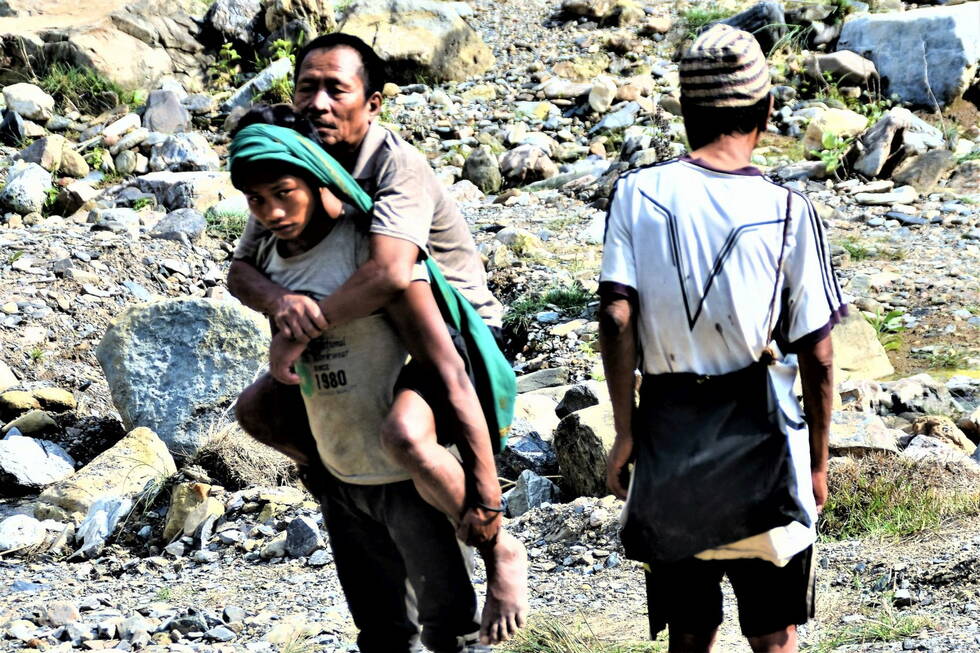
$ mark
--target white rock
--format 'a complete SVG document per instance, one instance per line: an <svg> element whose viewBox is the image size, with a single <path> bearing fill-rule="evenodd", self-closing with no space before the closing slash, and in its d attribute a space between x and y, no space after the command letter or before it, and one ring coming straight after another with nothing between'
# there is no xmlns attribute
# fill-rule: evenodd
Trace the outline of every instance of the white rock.
<svg viewBox="0 0 980 653"><path fill-rule="evenodd" d="M40 544L44 539L46 530L40 521L26 515L14 515L0 522L0 552L10 551L29 548Z"/></svg>
<svg viewBox="0 0 980 653"><path fill-rule="evenodd" d="M52 178L50 173L38 164L18 161L8 169L6 185L0 193L0 203L6 207L21 215L43 211L48 191L52 186Z"/></svg>
<svg viewBox="0 0 980 653"><path fill-rule="evenodd" d="M35 121L45 121L52 117L55 104L53 97L49 95L36 85L27 83L17 83L3 88L3 94L8 108L14 111L24 118Z"/></svg>
<svg viewBox="0 0 980 653"><path fill-rule="evenodd" d="M604 75L600 75L593 79L591 90L589 91L588 102L593 111L597 113L605 113L610 107L615 99L617 91L617 86L615 80L608 76Z"/></svg>
<svg viewBox="0 0 980 653"><path fill-rule="evenodd" d="M0 441L0 485L12 484L25 489L40 489L49 484L60 480L74 473L74 460L58 445L52 442L21 436L9 436Z"/></svg>

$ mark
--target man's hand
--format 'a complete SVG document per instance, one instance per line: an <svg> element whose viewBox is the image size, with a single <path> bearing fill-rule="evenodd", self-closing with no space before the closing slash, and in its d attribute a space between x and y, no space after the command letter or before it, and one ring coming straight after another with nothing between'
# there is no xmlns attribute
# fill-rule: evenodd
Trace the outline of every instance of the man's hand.
<svg viewBox="0 0 980 653"><path fill-rule="evenodd" d="M287 293L280 296L276 302L271 316L277 328L289 338L304 344L319 336L328 325L317 302L304 295L291 293Z"/></svg>
<svg viewBox="0 0 980 653"><path fill-rule="evenodd" d="M479 547L493 542L499 530L502 520L499 512L485 510L477 506L467 508L461 517L457 532L457 538L470 546Z"/></svg>
<svg viewBox="0 0 980 653"><path fill-rule="evenodd" d="M633 451L633 443L632 439L617 437L607 458L607 487L618 498L626 500L629 484L629 471L628 467Z"/></svg>
<svg viewBox="0 0 980 653"><path fill-rule="evenodd" d="M813 492L816 503L817 513L821 512L826 502L828 494L827 475L827 471L812 470L811 473Z"/></svg>
<svg viewBox="0 0 980 653"><path fill-rule="evenodd" d="M293 371L292 367L302 354L306 347L306 343L289 338L281 331L273 336L270 348L270 373L275 379L284 384L291 385L299 384L300 380L299 376Z"/></svg>

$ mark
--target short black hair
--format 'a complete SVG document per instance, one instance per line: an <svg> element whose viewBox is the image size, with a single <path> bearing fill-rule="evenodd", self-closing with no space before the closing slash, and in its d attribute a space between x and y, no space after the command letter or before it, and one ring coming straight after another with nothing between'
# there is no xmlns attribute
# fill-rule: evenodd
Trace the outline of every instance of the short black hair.
<svg viewBox="0 0 980 653"><path fill-rule="evenodd" d="M299 80L300 69L306 57L314 50L329 50L339 47L347 47L356 51L361 59L362 64L359 74L365 90L365 99L376 93L381 93L387 80L386 67L384 62L372 48L360 38L346 33L335 32L328 34L321 35L306 43L296 56L293 81L295 85Z"/></svg>
<svg viewBox="0 0 980 653"><path fill-rule="evenodd" d="M712 107L695 105L681 96L682 113L689 146L692 151L708 145L724 135L736 133L749 134L756 130L764 133L767 127L771 95L767 95L754 104L740 107Z"/></svg>

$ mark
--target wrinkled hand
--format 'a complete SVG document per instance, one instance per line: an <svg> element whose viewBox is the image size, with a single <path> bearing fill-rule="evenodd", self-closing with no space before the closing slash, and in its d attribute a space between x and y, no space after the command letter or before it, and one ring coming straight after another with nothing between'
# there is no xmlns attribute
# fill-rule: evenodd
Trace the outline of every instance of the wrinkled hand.
<svg viewBox="0 0 980 653"><path fill-rule="evenodd" d="M818 514L822 511L828 495L827 474L827 470L811 470L812 487Z"/></svg>
<svg viewBox="0 0 980 653"><path fill-rule="evenodd" d="M464 511L457 529L457 538L470 546L478 547L493 542L498 532L502 521L500 512L487 511L475 505Z"/></svg>
<svg viewBox="0 0 980 653"><path fill-rule="evenodd" d="M607 459L607 485L609 489L617 498L626 499L628 491L630 476L628 465L632 456L633 448L632 440L617 437Z"/></svg>
<svg viewBox="0 0 980 653"><path fill-rule="evenodd" d="M306 343L289 338L281 331L273 336L270 348L270 373L275 379L284 384L293 385L299 384L300 378L292 368L295 362L299 359L306 347Z"/></svg>
<svg viewBox="0 0 980 653"><path fill-rule="evenodd" d="M305 343L319 336L328 325L327 321L324 317L317 302L302 294L285 293L277 301L271 316L277 328L289 338Z"/></svg>

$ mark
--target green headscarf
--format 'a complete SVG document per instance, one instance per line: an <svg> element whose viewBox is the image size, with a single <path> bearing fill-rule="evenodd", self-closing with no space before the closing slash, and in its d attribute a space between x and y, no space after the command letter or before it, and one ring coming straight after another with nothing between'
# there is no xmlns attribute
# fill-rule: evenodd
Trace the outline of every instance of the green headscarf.
<svg viewBox="0 0 980 653"><path fill-rule="evenodd" d="M234 182L236 165L259 161L279 161L299 168L307 172L324 185L338 190L345 195L364 213L370 212L373 205L371 198L342 166L318 145L293 129L274 125L257 123L243 128L234 137L229 150L229 164Z"/></svg>

